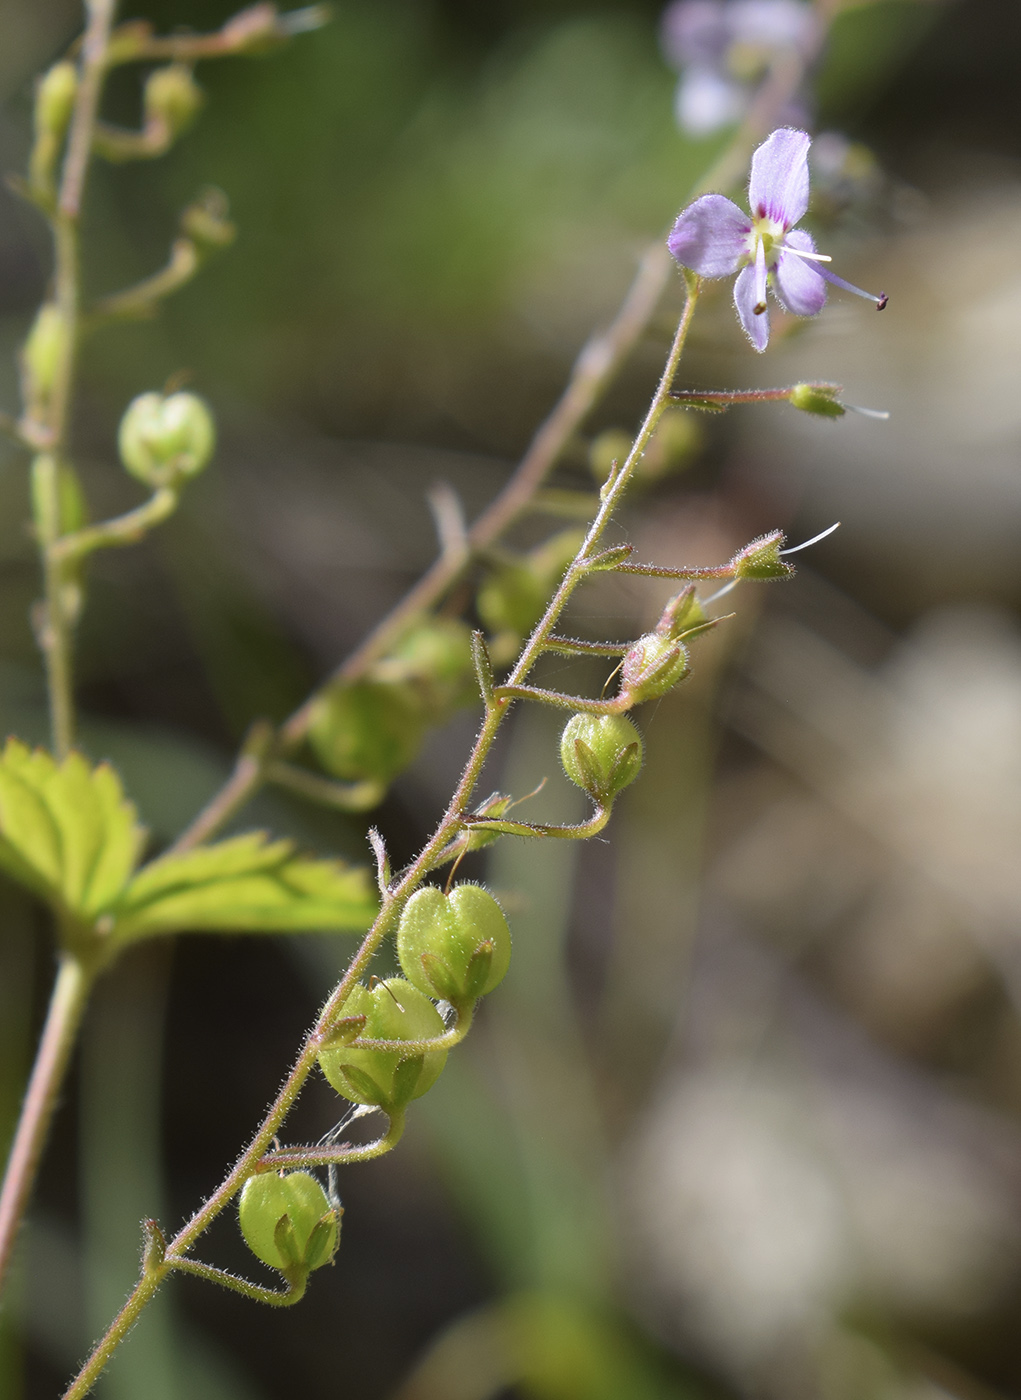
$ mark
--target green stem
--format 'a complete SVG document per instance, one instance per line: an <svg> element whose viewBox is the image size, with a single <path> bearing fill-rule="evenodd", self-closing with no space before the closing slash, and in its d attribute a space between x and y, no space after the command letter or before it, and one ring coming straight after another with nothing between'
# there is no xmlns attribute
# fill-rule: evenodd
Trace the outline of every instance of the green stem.
<svg viewBox="0 0 1021 1400"><path fill-rule="evenodd" d="M120 1345L125 1339L142 1311L155 1294L163 1280L170 1271L170 1266L165 1263L144 1273L126 1302L65 1393L63 1400L78 1400L87 1395Z"/></svg>
<svg viewBox="0 0 1021 1400"><path fill-rule="evenodd" d="M174 1270L192 1275L217 1284L255 1301L278 1307L292 1306L303 1298L307 1285L307 1275L297 1280L285 1290L280 1291L253 1284L248 1281L219 1268L201 1262L188 1259L174 1259L168 1261Z"/></svg>
<svg viewBox="0 0 1021 1400"><path fill-rule="evenodd" d="M178 506L179 492L168 485L157 490L150 500L122 515L59 537L51 542L47 551L48 563L58 568L81 560L99 548L126 546L138 542L150 528L168 518Z"/></svg>
<svg viewBox="0 0 1021 1400"><path fill-rule="evenodd" d="M58 1100L61 1085L73 1048L94 975L72 954L64 954L59 968L46 1020L9 1157L0 1194L0 1291L10 1263L16 1236L31 1194L42 1151Z"/></svg>
<svg viewBox="0 0 1021 1400"><path fill-rule="evenodd" d="M261 1170L276 1170L328 1165L346 1165L368 1161L380 1157L397 1145L403 1134L405 1123L405 1113L403 1109L390 1111L388 1131L379 1139L362 1147L354 1147L349 1144L334 1144L291 1147L266 1154L258 1164Z"/></svg>
<svg viewBox="0 0 1021 1400"><path fill-rule="evenodd" d="M380 912L337 987L328 999L265 1119L228 1176L167 1247L167 1259L181 1258L244 1185L245 1181L265 1164L279 1160L279 1154L266 1154L316 1062L320 1047L385 937L392 931L405 903L432 867L437 856L463 828L470 799L500 727L513 701L499 698L487 708L478 737L445 814L418 858L383 898ZM699 280L690 276L686 304L655 395L630 452L609 488L583 543L511 673L511 684L521 684L542 652L572 594L590 571L590 560L669 401L668 396L687 337L698 298ZM143 1279L63 1399L68 1400L84 1395L154 1292ZM387 1136L361 1152L360 1161L389 1149L396 1122L402 1127L402 1115L394 1115ZM340 1160L351 1161L353 1156L345 1150Z"/></svg>
<svg viewBox="0 0 1021 1400"><path fill-rule="evenodd" d="M44 419L37 427L45 448L32 462L33 507L44 581L44 598L38 634L45 661L54 751L59 759L67 755L74 741L74 719L71 638L73 623L73 581L62 562L49 553L61 534L61 466L67 444L79 317L80 276L77 228L116 0L87 0L87 23L82 42L80 74L57 205L51 221L54 244L54 298L63 329L52 384L47 394ZM28 1199L94 973L71 954L64 953L17 1129L0 1198L0 1284L10 1259L13 1242Z"/></svg>

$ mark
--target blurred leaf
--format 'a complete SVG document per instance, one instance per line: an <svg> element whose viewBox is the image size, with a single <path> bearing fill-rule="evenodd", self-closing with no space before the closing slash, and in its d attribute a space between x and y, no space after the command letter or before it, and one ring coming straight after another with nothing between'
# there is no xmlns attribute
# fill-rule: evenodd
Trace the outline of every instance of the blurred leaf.
<svg viewBox="0 0 1021 1400"><path fill-rule="evenodd" d="M94 767L78 752L71 753L60 765L44 750L33 750L14 738L8 740L0 760L0 864L9 874L47 900L78 916L95 917L123 890L137 859L146 833L137 823L135 807L125 799L119 777L106 763Z"/></svg>
<svg viewBox="0 0 1021 1400"><path fill-rule="evenodd" d="M131 940L156 934L192 930L252 932L279 932L321 930L359 931L367 927L376 913L376 904L366 870L349 868L338 860L316 860L296 855L291 841L272 841L257 831L179 855L168 855L147 865L131 882L114 911L118 939Z"/></svg>

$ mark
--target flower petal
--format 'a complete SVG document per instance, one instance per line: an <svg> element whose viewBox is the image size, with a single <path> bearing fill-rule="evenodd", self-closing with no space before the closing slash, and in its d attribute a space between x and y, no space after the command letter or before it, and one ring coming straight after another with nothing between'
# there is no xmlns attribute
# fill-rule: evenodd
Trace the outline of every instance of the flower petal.
<svg viewBox="0 0 1021 1400"><path fill-rule="evenodd" d="M817 315L827 300L826 282L815 264L781 248L774 274L774 290L781 303L788 311L801 316ZM786 248L796 248L811 252L815 251L813 239L805 230L796 229L788 233L785 242Z"/></svg>
<svg viewBox="0 0 1021 1400"><path fill-rule="evenodd" d="M667 241L670 252L679 263L702 276L711 278L726 276L736 271L742 258L748 253L747 236L751 229L750 219L731 201L718 193L700 197L680 214Z"/></svg>
<svg viewBox="0 0 1021 1400"><path fill-rule="evenodd" d="M811 139L808 133L790 128L777 129L757 150L752 158L749 188L749 204L754 216L765 216L789 230L806 212L809 200L809 176L807 160Z"/></svg>
<svg viewBox="0 0 1021 1400"><path fill-rule="evenodd" d="M756 314L754 308L758 303L756 270L753 264L744 268L736 279L734 287L734 300L740 322L754 348L760 352L766 350L769 334L769 316L768 309Z"/></svg>
<svg viewBox="0 0 1021 1400"><path fill-rule="evenodd" d="M722 0L675 0L665 9L660 22L661 43L667 62L679 72L692 63L718 64L722 62L730 38L726 7Z"/></svg>
<svg viewBox="0 0 1021 1400"><path fill-rule="evenodd" d="M675 102L675 116L681 130L696 137L707 135L738 120L745 106L745 91L741 85L712 68L699 65L690 65L685 71L678 85Z"/></svg>

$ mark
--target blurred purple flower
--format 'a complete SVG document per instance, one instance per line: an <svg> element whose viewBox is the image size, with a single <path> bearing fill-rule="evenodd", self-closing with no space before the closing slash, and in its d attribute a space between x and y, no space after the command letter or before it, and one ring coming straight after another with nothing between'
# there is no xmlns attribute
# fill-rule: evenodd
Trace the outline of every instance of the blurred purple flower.
<svg viewBox="0 0 1021 1400"><path fill-rule="evenodd" d="M811 6L799 0L676 0L666 8L661 21L661 41L666 60L681 76L676 98L677 123L691 135L705 135L740 118L746 106L752 87L775 53L791 47L807 57L812 49L816 32L816 18ZM797 119L795 107L784 118Z"/></svg>
<svg viewBox="0 0 1021 1400"><path fill-rule="evenodd" d="M773 132L753 154L748 194L751 216L721 194L704 195L681 212L667 241L671 253L680 264L709 279L738 273L734 288L734 299L740 323L757 351L765 351L770 333L766 296L768 284L784 309L801 316L817 315L825 303L827 281L876 303L879 310L887 304L885 294L877 297L850 284L821 265L831 259L816 252L810 233L794 227L807 211L809 199L808 151L812 140L806 132L783 127Z"/></svg>

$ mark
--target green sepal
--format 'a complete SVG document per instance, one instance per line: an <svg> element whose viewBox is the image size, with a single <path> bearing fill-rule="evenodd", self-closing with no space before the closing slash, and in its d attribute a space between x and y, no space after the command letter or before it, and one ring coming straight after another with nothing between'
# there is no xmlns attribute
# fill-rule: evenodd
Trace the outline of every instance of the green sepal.
<svg viewBox="0 0 1021 1400"><path fill-rule="evenodd" d="M464 1000L472 1002L484 994L489 988L494 958L497 952L495 942L490 939L481 943L472 955L467 968L464 983Z"/></svg>
<svg viewBox="0 0 1021 1400"><path fill-rule="evenodd" d="M301 1266L302 1260L297 1236L289 1215L285 1213L276 1223L273 1238L275 1251L282 1261L281 1269L288 1273Z"/></svg>
<svg viewBox="0 0 1021 1400"><path fill-rule="evenodd" d="M388 1106L397 1107L402 1106L416 1096L415 1091L423 1072L425 1057L422 1053L406 1058L398 1064L394 1073L392 1095Z"/></svg>
<svg viewBox="0 0 1021 1400"><path fill-rule="evenodd" d="M123 942L165 933L202 930L228 932L361 931L370 924L378 907L367 871L336 860L318 860L296 854L291 840L270 841L264 832L253 832L180 854L169 854L145 866L131 881L113 909L116 936Z"/></svg>
<svg viewBox="0 0 1021 1400"><path fill-rule="evenodd" d="M828 383L799 383L792 388L788 400L793 407L816 415L837 418L845 415L846 409L836 396L842 391L839 385Z"/></svg>
<svg viewBox="0 0 1021 1400"><path fill-rule="evenodd" d="M339 1048L348 1045L362 1034L367 1018L363 1015L344 1017L335 1022L321 1042L321 1048L326 1049Z"/></svg>
<svg viewBox="0 0 1021 1400"><path fill-rule="evenodd" d="M309 1236L304 1255L303 1265L310 1271L331 1263L336 1252L339 1216L337 1209L331 1209L319 1220Z"/></svg>
<svg viewBox="0 0 1021 1400"><path fill-rule="evenodd" d="M418 985L430 995L454 1004L461 993L461 988L452 971L443 958L434 953L426 951L420 954L419 961L421 968L421 975L415 978L414 985Z"/></svg>
<svg viewBox="0 0 1021 1400"><path fill-rule="evenodd" d="M592 572L611 571L615 569L621 564L626 563L634 552L634 545L624 545L608 549L584 561L586 569Z"/></svg>
<svg viewBox="0 0 1021 1400"><path fill-rule="evenodd" d="M161 1268L164 1262L166 1253L166 1239L157 1222L153 1219L145 1219L142 1226L143 1231L142 1274L150 1274Z"/></svg>
<svg viewBox="0 0 1021 1400"><path fill-rule="evenodd" d="M372 1077L355 1065L347 1063L339 1066L337 1072L351 1092L340 1090L346 1096L364 1104L382 1106L387 1102L387 1093ZM335 1087L339 1086L331 1080Z"/></svg>
<svg viewBox="0 0 1021 1400"><path fill-rule="evenodd" d="M782 532L775 531L755 539L736 555L730 563L736 578L745 580L766 581L789 578L794 574L794 567L781 558L781 550L786 538Z"/></svg>
<svg viewBox="0 0 1021 1400"><path fill-rule="evenodd" d="M481 697L487 710L494 704L494 675L492 661L483 634L477 630L472 632L471 639L473 665Z"/></svg>

